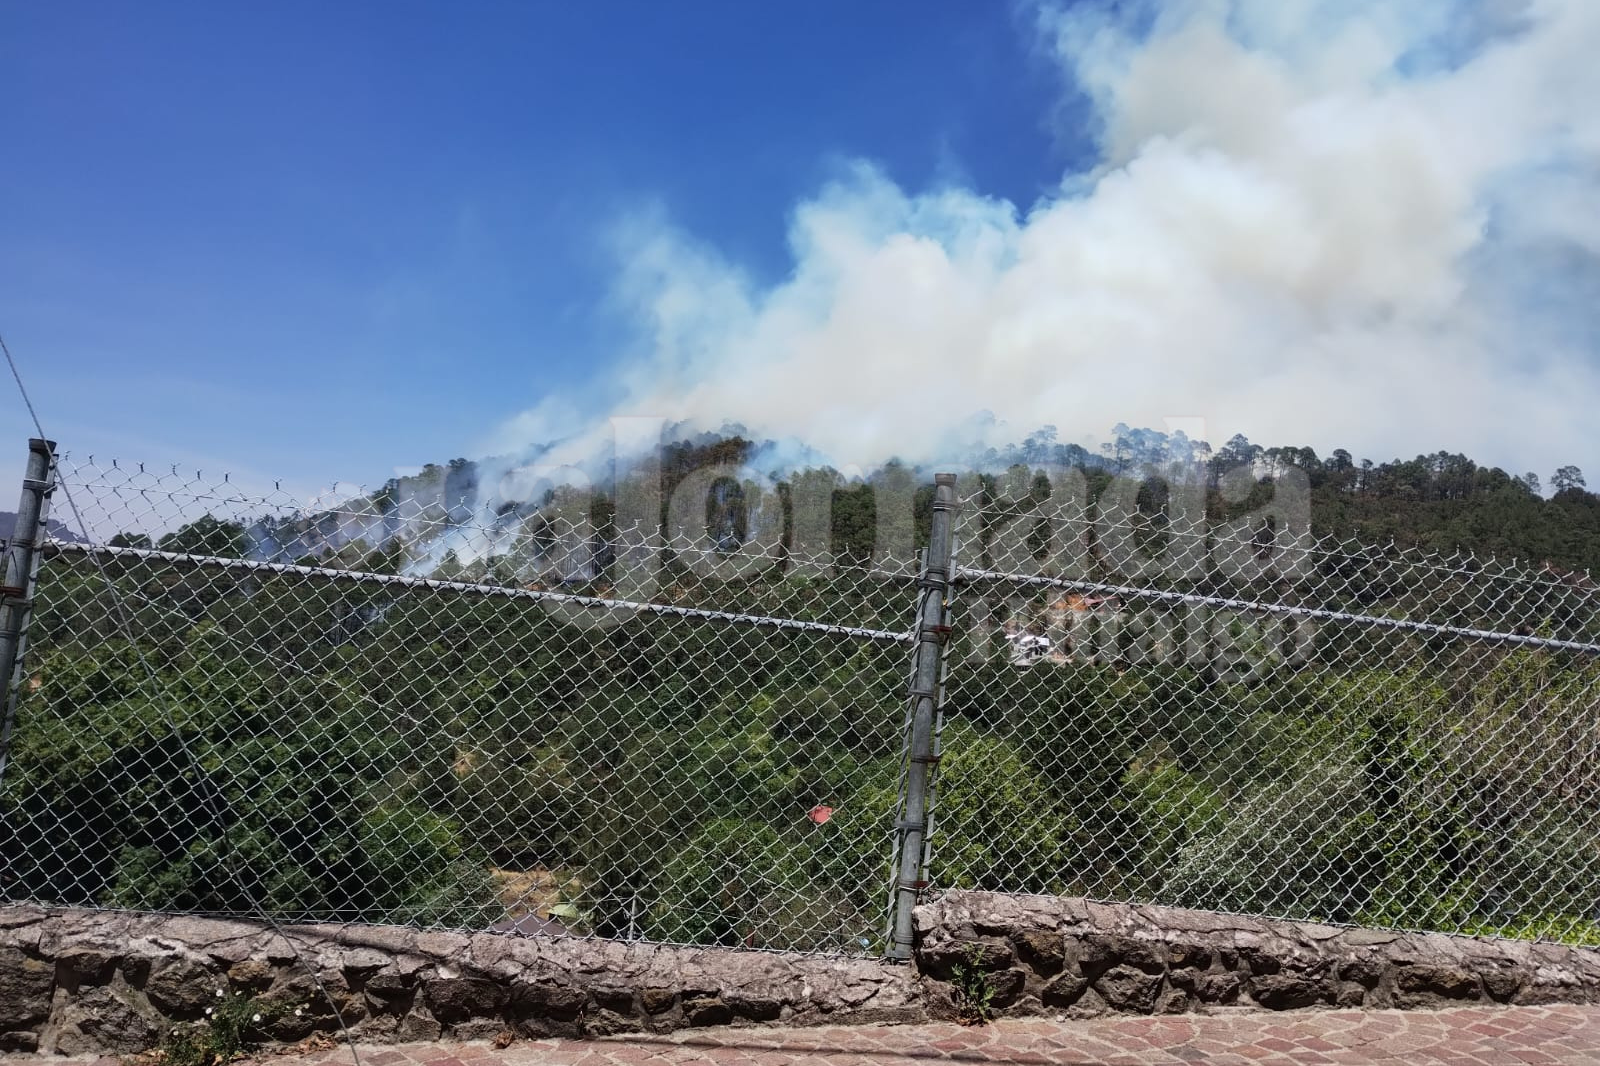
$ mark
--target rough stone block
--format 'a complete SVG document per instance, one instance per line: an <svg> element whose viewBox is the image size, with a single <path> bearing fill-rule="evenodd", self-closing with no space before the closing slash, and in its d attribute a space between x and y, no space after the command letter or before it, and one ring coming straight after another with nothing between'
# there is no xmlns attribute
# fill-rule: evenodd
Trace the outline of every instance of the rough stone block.
<svg viewBox="0 0 1600 1066"><path fill-rule="evenodd" d="M1195 986L1194 993L1197 999L1203 1003L1217 1005L1227 1005L1236 1002L1242 987L1242 980L1238 974L1231 972L1201 975Z"/></svg>
<svg viewBox="0 0 1600 1066"><path fill-rule="evenodd" d="M1335 1005L1344 1008L1357 1008L1364 1005L1367 993L1366 987L1359 983L1343 981L1338 984L1335 993Z"/></svg>
<svg viewBox="0 0 1600 1066"><path fill-rule="evenodd" d="M672 1008L677 998L677 994L674 989L666 987L647 987L640 992L643 1008L650 1014L655 1015L660 1014Z"/></svg>
<svg viewBox="0 0 1600 1066"><path fill-rule="evenodd" d="M158 1020L143 1013L131 1002L132 996L125 990L121 992L104 986L86 988L69 1002L58 1008L53 1019L56 1031L55 1050L61 1054L83 1054L105 1051L127 1054L142 1051L160 1041Z"/></svg>
<svg viewBox="0 0 1600 1066"><path fill-rule="evenodd" d="M1003 1007L1014 1003L1025 989L1028 973L1020 968L1005 969L987 974L985 979L988 983L992 1006Z"/></svg>
<svg viewBox="0 0 1600 1066"><path fill-rule="evenodd" d="M1047 984L1040 993L1041 1002L1049 1007L1062 1008L1069 1007L1077 1003L1089 985L1088 980L1076 974L1064 973Z"/></svg>
<svg viewBox="0 0 1600 1066"><path fill-rule="evenodd" d="M277 975L275 968L264 960L258 959L246 959L233 963L227 970L227 978L230 984L237 988L253 992L263 991L272 986Z"/></svg>
<svg viewBox="0 0 1600 1066"><path fill-rule="evenodd" d="M1151 1013L1162 984L1162 978L1133 966L1119 965L1107 971L1094 981L1093 987L1113 1010L1125 1012Z"/></svg>
<svg viewBox="0 0 1600 1066"><path fill-rule="evenodd" d="M587 1002L587 997L581 988L552 983L519 983L512 985L509 1002L520 1018L538 1017L565 1021L577 1017L583 1010Z"/></svg>
<svg viewBox="0 0 1600 1066"><path fill-rule="evenodd" d="M630 1013L620 1013L609 1010L601 1009L590 1015L585 1016L582 1027L584 1035L594 1037L610 1036L625 1033L642 1031L644 1027L642 1022Z"/></svg>
<svg viewBox="0 0 1600 1066"><path fill-rule="evenodd" d="M1281 955L1261 945L1244 945L1239 948L1239 959L1250 973L1257 976L1262 976L1278 974L1283 968L1283 959Z"/></svg>
<svg viewBox="0 0 1600 1066"><path fill-rule="evenodd" d="M1159 1014L1177 1014L1184 1013L1190 1009L1191 1003L1191 998L1188 992L1183 989L1169 986L1160 993L1154 1005L1153 1012Z"/></svg>
<svg viewBox="0 0 1600 1066"><path fill-rule="evenodd" d="M599 1009L621 1015L631 1015L635 1013L635 990L631 985L608 983L603 981L591 987L590 994Z"/></svg>
<svg viewBox="0 0 1600 1066"><path fill-rule="evenodd" d="M1086 975L1101 972L1119 964L1130 966L1150 974L1163 973L1167 965L1168 947L1164 943L1120 935L1091 933L1081 937L1078 950L1079 966Z"/></svg>
<svg viewBox="0 0 1600 1066"><path fill-rule="evenodd" d="M119 953L111 949L81 945L76 945L63 949L56 957L56 975L58 983L73 989L83 985L103 985L110 981L119 960Z"/></svg>
<svg viewBox="0 0 1600 1066"><path fill-rule="evenodd" d="M216 990L225 986L225 979L193 959L177 955L153 966L142 988L152 1005L169 1017L188 1019L199 1017L205 1007L214 1002Z"/></svg>
<svg viewBox="0 0 1600 1066"><path fill-rule="evenodd" d="M1278 1010L1308 1007L1331 999L1330 991L1322 982L1294 974L1269 974L1252 978L1249 984L1250 994L1260 1006L1274 1010Z"/></svg>
<svg viewBox="0 0 1600 1066"><path fill-rule="evenodd" d="M1435 995L1446 999L1461 1000L1479 999L1479 984L1475 975L1456 967L1445 965L1421 964L1397 968L1395 979L1396 991L1403 993Z"/></svg>
<svg viewBox="0 0 1600 1066"><path fill-rule="evenodd" d="M39 1040L36 1033L25 1031L16 1031L0 1033L0 1053L30 1054L38 1051Z"/></svg>
<svg viewBox="0 0 1600 1066"><path fill-rule="evenodd" d="M1369 957L1358 957L1341 963L1337 969L1337 975L1342 981L1353 982L1370 989L1378 984L1384 972L1385 965L1381 959Z"/></svg>
<svg viewBox="0 0 1600 1066"><path fill-rule="evenodd" d="M970 967L980 971L1004 970L1015 962L1012 949L1006 941L993 938L968 940L949 940L921 948L917 960L922 971L945 980L949 979L957 966Z"/></svg>
<svg viewBox="0 0 1600 1066"><path fill-rule="evenodd" d="M703 996L684 1000L683 1007L685 1016L691 1026L704 1026L726 1024L733 1020L733 1010L724 1000L716 996Z"/></svg>
<svg viewBox="0 0 1600 1066"><path fill-rule="evenodd" d="M343 952L340 957L340 967L348 979L363 980L391 965L392 961L390 956L380 951L370 948L359 948L351 951Z"/></svg>
<svg viewBox="0 0 1600 1066"><path fill-rule="evenodd" d="M1213 954L1212 950L1204 945L1187 942L1175 942L1167 945L1167 965L1173 969L1191 969L1204 970L1211 965Z"/></svg>
<svg viewBox="0 0 1600 1066"><path fill-rule="evenodd" d="M442 1025L425 1008L416 1007L401 1019L394 1032L396 1039L406 1042L420 1042L437 1040L442 1034Z"/></svg>
<svg viewBox="0 0 1600 1066"><path fill-rule="evenodd" d="M1050 976L1060 972L1064 968L1066 960L1066 944L1063 935L1054 931L1025 929L1012 934L1012 941L1020 958L1042 976Z"/></svg>
<svg viewBox="0 0 1600 1066"><path fill-rule="evenodd" d="M1509 1002L1521 988L1524 982L1522 975L1508 967L1489 969L1481 974L1483 986L1488 995L1497 1002Z"/></svg>
<svg viewBox="0 0 1600 1066"><path fill-rule="evenodd" d="M49 1014L51 997L55 981L55 963L27 956L21 950L0 948L0 1030L22 1029L45 1019Z"/></svg>
<svg viewBox="0 0 1600 1066"><path fill-rule="evenodd" d="M773 1021L780 1017L782 1010L782 1001L776 997L757 993L733 992L726 997L728 1004L738 1015L753 1021Z"/></svg>

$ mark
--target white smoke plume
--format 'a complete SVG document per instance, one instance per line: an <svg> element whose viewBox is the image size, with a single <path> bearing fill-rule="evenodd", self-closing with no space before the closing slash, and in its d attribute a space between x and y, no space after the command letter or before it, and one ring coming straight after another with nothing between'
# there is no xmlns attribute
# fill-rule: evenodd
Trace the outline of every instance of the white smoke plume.
<svg viewBox="0 0 1600 1066"><path fill-rule="evenodd" d="M759 287L714 250L657 218L624 226L620 296L641 327L641 350L615 414L658 416L711 428L738 421L755 436L804 442L840 465L944 458L983 436L1005 443L1049 423L1077 442L1118 422L1159 428L1171 417L1204 418L1213 445L1242 430L1259 443L1343 447L1378 460L1446 448L1518 472L1596 460L1592 408L1600 392L1600 4L1587 0L1353 2L1348 0L1198 0L1174 4L1092 3L1034 10L1031 22L1067 81L1093 100L1100 162L1034 205L1016 205L967 188L901 189L866 161L794 209L790 233L793 273L777 286ZM490 445L500 451L538 438L546 420L530 411Z"/></svg>

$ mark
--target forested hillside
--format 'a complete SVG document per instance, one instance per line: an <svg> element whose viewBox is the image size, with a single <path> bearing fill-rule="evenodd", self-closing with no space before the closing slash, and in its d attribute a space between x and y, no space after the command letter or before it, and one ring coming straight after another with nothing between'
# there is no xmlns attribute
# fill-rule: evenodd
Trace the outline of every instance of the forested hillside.
<svg viewBox="0 0 1600 1066"><path fill-rule="evenodd" d="M1376 546L1393 544L1445 553L1461 551L1571 570L1600 570L1600 496L1588 491L1580 469L1566 465L1551 473L1546 487L1535 472L1516 475L1446 451L1377 463L1338 448L1324 458L1308 447L1261 447L1238 435L1218 449L1180 437L1120 426L1113 442L1094 454L1076 445L1057 445L1048 429L1013 447L972 454L970 466L997 474L1009 470L1082 470L1088 478L1091 501L1113 478L1156 479L1199 472L1211 490L1207 508L1213 518L1243 508L1227 503L1216 490L1224 472L1248 468L1265 483L1289 465L1307 472L1312 492L1311 521L1314 534ZM833 515L835 550L858 556L871 550L876 485L911 478L921 485L918 527L925 528L932 473L893 462L861 479L850 481L825 466L808 472L834 480ZM407 502L416 513L431 505L442 513L472 514L469 504L479 492L479 463L457 458L444 466L429 466L413 478L393 479L371 498L379 513L394 514ZM708 436L662 449L663 500L691 472L715 465L748 465L765 474L769 445L735 436ZM707 519L726 535L744 521L738 498L718 498ZM538 501L500 505L497 512L520 520ZM784 495L795 475L775 467L768 475ZM290 544L277 548L280 558L294 558ZM384 538L369 537L369 548ZM1260 503L1259 493L1245 507Z"/></svg>
<svg viewBox="0 0 1600 1066"><path fill-rule="evenodd" d="M108 562L115 593L89 557L57 549L47 561L10 768L0 794L1 896L63 903L247 912L258 902L281 915L482 927L529 909L606 936L848 951L877 945L887 893L906 681L904 643L628 611L588 625L578 615L492 591L533 588L604 597L617 579L612 498L583 499L595 546L582 572L540 570L560 534L533 509L501 516L526 531L498 556L434 559L399 535L298 556L320 567L484 582L484 594L122 557ZM1332 920L1600 940L1594 856L1600 843L1600 667L1590 654L1353 624L1325 624L1286 650L1251 611L1209 616L1126 602L1094 652L1031 668L982 652L975 613L959 613L931 869L936 884L1098 895ZM1571 467L1555 473L1553 493L1456 455L1374 464L1234 441L1200 460L1215 517L1256 506L1288 464L1308 472L1318 533L1441 550L1458 547L1528 559L1528 581L1468 568L1430 576L1420 591L1384 552L1324 557L1296 588L1266 567L1255 578L1196 572L1183 579L1216 594L1592 642L1600 638L1596 592L1580 570L1600 560L1600 503ZM913 614L914 585L872 567L879 489L912 496L918 539L925 537L931 495L919 472L893 465L855 482L813 470L831 489L833 567L817 569L774 549L771 564L730 578L669 551L652 599L666 604L904 632ZM1084 472L1091 501L1114 481L1156 471L1134 436L1102 456L1077 455L1041 439L1000 455L965 506L982 510L1012 491L1048 495L1042 465L1068 459ZM206 515L159 536L127 529L116 543L212 556L249 557L260 543L252 523ZM761 499L729 481L705 497L708 560L739 545L756 506L786 512L792 480ZM661 472L667 491L710 462L760 461L759 447L735 438L669 448ZM1202 657L1141 657L1140 642L1159 630ZM1245 468L1258 483L1245 500L1224 493L1226 470ZM536 900L508 897L506 876L554 886ZM1156 479L1139 489L1140 504L1159 516L1164 490ZM1047 615L1055 594L1040 590L1015 610ZM384 497L416 500L420 483L395 482ZM459 486L475 478L473 463L448 467ZM982 583L959 592L964 605L986 594Z"/></svg>
<svg viewBox="0 0 1600 1066"><path fill-rule="evenodd" d="M1131 430L1119 425L1114 441L1097 455L1075 446L1054 444L1050 432L1037 434L1019 447L985 453L980 461L989 470L1018 465L1074 466L1097 474L1136 477L1167 467L1174 458L1204 469L1213 488L1224 471L1247 466L1265 478L1287 465L1306 471L1312 488L1312 532L1373 545L1395 544L1447 553L1459 550L1575 569L1600 570L1600 496L1587 491L1583 471L1569 464L1552 472L1544 485L1537 473L1513 474L1446 451L1383 462L1357 458L1341 448L1321 457L1310 447L1256 445L1238 435L1218 449L1146 430ZM1225 506L1213 495L1213 515Z"/></svg>

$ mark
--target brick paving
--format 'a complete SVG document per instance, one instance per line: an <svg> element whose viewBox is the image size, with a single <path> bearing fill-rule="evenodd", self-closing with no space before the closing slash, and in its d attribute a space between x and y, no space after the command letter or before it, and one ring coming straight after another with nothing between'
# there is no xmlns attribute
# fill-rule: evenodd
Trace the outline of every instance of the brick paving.
<svg viewBox="0 0 1600 1066"><path fill-rule="evenodd" d="M1010 1018L976 1029L949 1024L812 1028L727 1028L686 1030L664 1036L634 1035L585 1040L518 1040L501 1050L486 1042L359 1046L362 1066L640 1066L644 1064L711 1063L721 1066L902 1066L913 1063L1018 1063L1027 1066L1291 1066L1370 1066L1374 1064L1463 1066L1600 1066L1600 1007L1553 1006L1549 1007L1478 1007L1436 1011L1342 1011L1096 1019L1084 1021ZM259 1066L333 1066L352 1062L349 1048L339 1046L263 1057ZM41 1066L77 1066L94 1060L30 1059Z"/></svg>

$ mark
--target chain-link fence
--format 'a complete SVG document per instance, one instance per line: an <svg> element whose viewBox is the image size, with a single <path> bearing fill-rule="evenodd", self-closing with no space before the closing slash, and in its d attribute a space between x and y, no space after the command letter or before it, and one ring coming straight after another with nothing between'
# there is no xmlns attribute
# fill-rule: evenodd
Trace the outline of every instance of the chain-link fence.
<svg viewBox="0 0 1600 1066"><path fill-rule="evenodd" d="M781 548L731 553L708 538L656 542L603 513L557 505L491 516L447 513L438 501L361 498L309 509L282 495L256 497L199 477L62 458L55 505L74 504L83 542L49 541L44 556L3 803L4 897L72 904L341 921L389 922L822 951L882 950L905 714L914 571L865 562L816 561Z"/></svg>
<svg viewBox="0 0 1600 1066"><path fill-rule="evenodd" d="M1586 575L1314 541L1288 493L1229 506L1168 479L1086 487L1082 473L963 481L952 570L940 565L941 522L956 494L920 493L905 525L933 544L919 578L909 539L887 556L850 549L850 516L832 516L833 539L806 537L791 499L705 478L688 522L628 522L624 496L547 490L536 505L452 506L451 469L317 505L190 475L61 458L56 506L72 531L46 540L0 796L0 899L339 921L384 922L818 951L903 953L902 905L927 886L1076 895L1339 922L1600 942L1600 597Z"/></svg>
<svg viewBox="0 0 1600 1066"><path fill-rule="evenodd" d="M962 638L951 661L944 763L931 843L933 883L1163 904L1332 922L1600 942L1600 594L1586 574L1314 539L1300 516L1264 507L1231 521L1205 506L1206 484L1193 484L1190 507L1175 506L1172 483L1130 483L1087 504L1081 475L1050 483L1026 477L962 512L956 598Z"/></svg>

